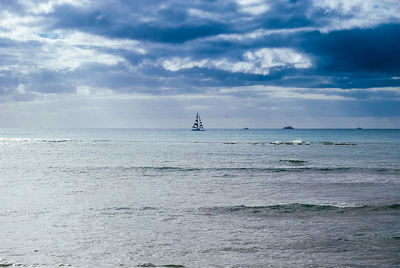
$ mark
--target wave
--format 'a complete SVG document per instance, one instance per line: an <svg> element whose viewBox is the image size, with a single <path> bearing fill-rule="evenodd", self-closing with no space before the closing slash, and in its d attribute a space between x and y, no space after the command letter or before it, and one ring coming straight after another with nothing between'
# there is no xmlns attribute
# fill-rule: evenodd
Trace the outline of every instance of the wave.
<svg viewBox="0 0 400 268"><path fill-rule="evenodd" d="M0 137L0 142L48 142L52 143L71 142L76 142L79 140L69 139L51 139L33 138L29 138L11 137Z"/></svg>
<svg viewBox="0 0 400 268"><path fill-rule="evenodd" d="M181 167L168 166L158 167L152 167L125 167L126 170L132 169L137 170L166 171L179 171L183 172L198 171L242 171L265 172L305 172L309 171L324 172L364 172L389 172L400 173L400 169L392 168L374 168L352 167L289 167L268 167L264 168L260 167L230 167L208 168L203 168ZM298 164L302 164L306 161L288 160L291 163Z"/></svg>
<svg viewBox="0 0 400 268"><path fill-rule="evenodd" d="M306 213L329 212L342 213L363 211L367 212L388 211L400 211L400 204L382 205L374 205L352 206L319 205L315 204L291 203L289 204L283 204L264 206L247 206L241 205L237 206L215 207L207 207L198 209L202 212L205 212L213 214L234 214L257 215L269 215L278 213L279 214L302 214Z"/></svg>
<svg viewBox="0 0 400 268"><path fill-rule="evenodd" d="M171 172L175 173L196 172L216 173L214 172L235 173L246 173L250 172L255 173L312 173L358 173L375 174L396 175L400 175L400 168L378 168L356 167L303 167L303 161L291 160L283 160L292 163L293 167L214 167L207 167L203 168L189 167L165 166L156 167L154 166L125 166L105 167L107 166L93 167L67 168L61 168L61 170L67 172L86 173L96 171L106 170L128 172L132 171L141 172L161 172L166 173Z"/></svg>
<svg viewBox="0 0 400 268"><path fill-rule="evenodd" d="M147 206L142 206L144 207L115 207L105 208L102 210L102 214L107 215L125 215L134 214L143 213L147 211L154 211L159 210L159 208Z"/></svg>
<svg viewBox="0 0 400 268"><path fill-rule="evenodd" d="M255 172L278 173L289 173L310 172L333 173L351 173L355 172L362 173L379 173L400 174L400 169L396 168L376 168L354 167L265 167L267 168L259 167L231 167L209 168L196 168L174 167L142 167L140 168L133 168L136 169L148 170L161 171L179 171L183 172L198 171L207 171L240 172ZM291 163L295 166L302 166L305 161L289 160L289 163Z"/></svg>
<svg viewBox="0 0 400 268"><path fill-rule="evenodd" d="M233 216L256 217L285 216L285 215L304 216L311 216L339 214L354 215L368 213L389 213L391 214L400 212L400 204L398 203L386 205L372 205L350 206L341 206L325 204L287 203L289 204L279 204L264 206L247 206L243 205L229 206L203 207L197 208L186 208L184 213L189 213L200 214L206 216L231 215ZM122 207L110 207L101 209L100 213L104 215L116 216L145 215L163 214L168 216L165 220L175 219L177 216L181 216L183 212L182 211L178 212L173 209L175 208L143 206L142 207L128 206L124 206Z"/></svg>
<svg viewBox="0 0 400 268"><path fill-rule="evenodd" d="M71 142L76 142L76 140L62 139L51 139L49 140L45 139L40 141L45 142L49 142L56 143Z"/></svg>
<svg viewBox="0 0 400 268"><path fill-rule="evenodd" d="M191 172L196 171L207 170L205 169L198 168L184 167L178 167L168 166L158 167L144 166L142 167L123 167L122 169L126 171L132 170L137 171L147 171L166 172Z"/></svg>
<svg viewBox="0 0 400 268"><path fill-rule="evenodd" d="M282 159L284 160L280 160L278 161L294 165L303 165L308 161L303 160L289 159L288 160Z"/></svg>

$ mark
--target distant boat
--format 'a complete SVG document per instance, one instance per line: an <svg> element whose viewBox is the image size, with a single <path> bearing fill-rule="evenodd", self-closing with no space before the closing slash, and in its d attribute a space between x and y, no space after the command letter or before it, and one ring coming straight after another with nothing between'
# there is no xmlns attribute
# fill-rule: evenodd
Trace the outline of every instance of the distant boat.
<svg viewBox="0 0 400 268"><path fill-rule="evenodd" d="M290 126L285 126L287 127L283 127L283 129L294 129L294 127Z"/></svg>
<svg viewBox="0 0 400 268"><path fill-rule="evenodd" d="M197 113L196 116L195 121L192 127L192 131L205 131L205 130L201 121L201 119L199 113Z"/></svg>
<svg viewBox="0 0 400 268"><path fill-rule="evenodd" d="M363 128L359 127L355 129L360 130Z"/></svg>
<svg viewBox="0 0 400 268"><path fill-rule="evenodd" d="M245 127L244 130L248 130L250 128Z"/></svg>

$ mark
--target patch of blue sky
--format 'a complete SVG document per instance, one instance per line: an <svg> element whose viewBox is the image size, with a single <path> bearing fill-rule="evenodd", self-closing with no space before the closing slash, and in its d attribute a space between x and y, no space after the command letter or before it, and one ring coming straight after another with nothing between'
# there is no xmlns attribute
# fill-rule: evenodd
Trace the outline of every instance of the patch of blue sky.
<svg viewBox="0 0 400 268"><path fill-rule="evenodd" d="M61 35L56 33L38 33L38 34L41 38L50 39L60 39L61 37Z"/></svg>

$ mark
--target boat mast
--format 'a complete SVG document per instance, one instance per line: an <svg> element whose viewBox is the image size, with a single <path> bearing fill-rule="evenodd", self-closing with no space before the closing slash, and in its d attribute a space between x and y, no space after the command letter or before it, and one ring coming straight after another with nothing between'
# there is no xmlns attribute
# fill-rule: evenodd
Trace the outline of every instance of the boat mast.
<svg viewBox="0 0 400 268"><path fill-rule="evenodd" d="M198 113L197 113L199 121L199 129L203 130L201 129L203 129L203 125L200 117Z"/></svg>

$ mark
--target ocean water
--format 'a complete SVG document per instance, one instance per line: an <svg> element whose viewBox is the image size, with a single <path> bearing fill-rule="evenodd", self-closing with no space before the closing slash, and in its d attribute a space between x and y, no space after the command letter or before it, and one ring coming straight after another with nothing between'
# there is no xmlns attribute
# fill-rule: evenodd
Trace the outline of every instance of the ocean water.
<svg viewBox="0 0 400 268"><path fill-rule="evenodd" d="M315 130L208 130L204 132L194 132L187 130L97 129L0 129L0 266L41 267L69 266L74 267L333 267L400 267L400 130ZM270 144L281 140L281 145Z"/></svg>

